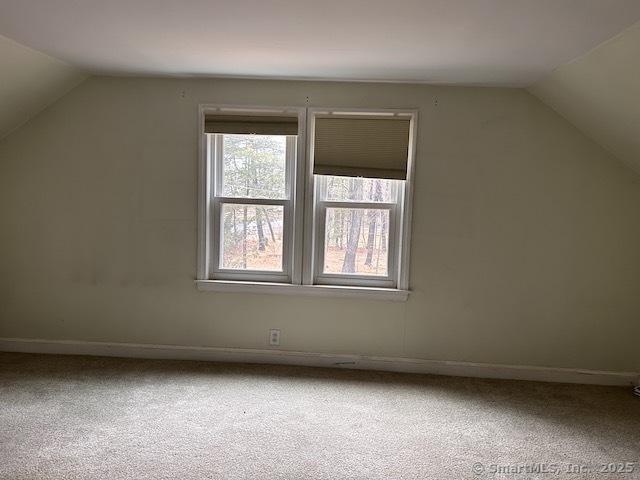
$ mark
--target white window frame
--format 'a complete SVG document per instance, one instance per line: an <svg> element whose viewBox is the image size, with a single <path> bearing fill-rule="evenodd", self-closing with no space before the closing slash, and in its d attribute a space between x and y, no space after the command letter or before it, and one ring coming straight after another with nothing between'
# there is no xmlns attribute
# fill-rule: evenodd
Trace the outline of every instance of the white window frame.
<svg viewBox="0 0 640 480"><path fill-rule="evenodd" d="M314 284L329 285L374 286L378 287L395 288L397 284L398 251L400 231L397 227L400 223L400 217L402 201L402 191L394 185L392 193L395 201L391 202L353 201L335 201L326 199L328 176L315 176L314 201L315 218L314 233L315 255ZM387 275L380 276L372 275L336 273L324 273L326 232L326 214L327 208L349 208L387 210L389 213L387 257Z"/></svg>
<svg viewBox="0 0 640 480"><path fill-rule="evenodd" d="M390 300L406 300L409 292L410 233L417 134L417 110L403 109L376 109L279 107L223 105L199 105L198 122L200 135L199 162L197 285L200 290L238 292L283 293L328 296L354 296ZM403 186L396 194L397 202L338 202L325 200L320 195L324 186L321 176L317 182L313 174L313 155L315 116L334 113L340 115L369 116L402 116L410 120L410 134L407 176ZM214 149L221 149L215 135L204 134L204 119L206 114L270 115L296 115L298 119L298 133L294 156L289 140L287 144L287 167L286 180L289 197L285 200L226 197L221 196L221 172L214 168L218 163L211 161ZM388 275L384 277L369 275L323 273L325 214L328 207L389 209ZM251 271L219 268L220 236L219 228L221 204L282 205L284 210L283 248L283 272Z"/></svg>
<svg viewBox="0 0 640 480"><path fill-rule="evenodd" d="M300 283L300 268L302 233L296 226L302 223L302 211L303 193L299 179L301 175L298 168L304 165L304 138L306 113L304 108L296 107L264 107L217 105L201 105L199 109L200 143L199 193L198 280L242 281L265 282ZM207 114L274 116L285 115L298 116L298 135L296 140L291 135L286 138L286 168L285 187L287 199L271 199L222 196L222 168L223 134L204 134L204 121ZM245 204L283 207L283 254L281 271L244 270L223 268L220 263L220 258L222 239L222 230L219 226L221 221L221 210L223 204Z"/></svg>
<svg viewBox="0 0 640 480"><path fill-rule="evenodd" d="M213 247L211 251L211 262L210 270L213 274L214 278L232 280L248 280L278 282L291 282L293 265L293 240L295 232L293 217L295 203L293 199L295 178L296 139L292 136L286 136L285 186L286 198L282 199L268 199L256 197L232 197L223 195L223 176L222 161L224 145L224 134L208 134L209 158L213 160L214 166L211 170L213 177L211 181L213 188L211 197L213 217L212 230ZM222 206L226 204L239 205L274 206L279 206L283 208L282 270L278 271L253 270L249 269L242 270L225 268L221 266L220 259L223 229L219 227L222 221L221 214Z"/></svg>
<svg viewBox="0 0 640 480"><path fill-rule="evenodd" d="M417 137L417 110L393 109L362 109L315 107L307 110L307 122L309 133L307 140L308 162L306 180L306 189L309 193L306 198L305 237L306 251L312 251L314 255L305 255L304 281L308 284L390 288L407 292L409 287L410 234L415 162L415 148ZM359 117L368 116L386 117L401 116L410 120L410 133L407 172L404 188L397 192L396 203L370 202L337 202L324 200L322 180L318 182L313 174L313 157L315 122L316 116L321 115L325 116L331 114ZM343 207L384 208L389 209L390 232L389 239L388 275L382 278L369 275L337 274L327 274L322 272L324 264L324 249L326 217L326 210L328 206Z"/></svg>

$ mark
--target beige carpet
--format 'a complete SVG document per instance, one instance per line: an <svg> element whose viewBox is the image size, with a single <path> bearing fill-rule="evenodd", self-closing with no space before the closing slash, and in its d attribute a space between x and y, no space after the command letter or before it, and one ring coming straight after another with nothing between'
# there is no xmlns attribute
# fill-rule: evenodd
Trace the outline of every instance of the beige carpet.
<svg viewBox="0 0 640 480"><path fill-rule="evenodd" d="M632 396L629 389L305 368L0 353L0 479L155 479L483 479L488 478L539 479L640 479L640 464L633 473L601 473L601 464L640 462L640 399ZM535 469L558 469L560 473L535 473ZM573 465L580 473L565 473Z"/></svg>

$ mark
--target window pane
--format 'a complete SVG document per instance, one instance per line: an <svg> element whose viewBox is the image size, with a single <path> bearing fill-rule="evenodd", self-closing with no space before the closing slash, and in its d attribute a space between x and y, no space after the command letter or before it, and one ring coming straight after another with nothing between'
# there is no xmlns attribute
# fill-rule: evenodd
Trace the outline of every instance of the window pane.
<svg viewBox="0 0 640 480"><path fill-rule="evenodd" d="M324 266L324 273L341 274L353 274L387 276L387 270L389 225L389 210L381 209L339 208L326 208L326 220Z"/></svg>
<svg viewBox="0 0 640 480"><path fill-rule="evenodd" d="M223 204L221 208L222 228L221 257L221 267L226 269L249 270L282 271L283 245L283 206L246 205L234 204Z"/></svg>
<svg viewBox="0 0 640 480"><path fill-rule="evenodd" d="M327 187L325 200L332 201L354 201L377 202L395 202L395 189L399 181L397 180L364 178L360 177L350 177L326 176Z"/></svg>
<svg viewBox="0 0 640 480"><path fill-rule="evenodd" d="M223 134L222 195L232 197L283 199L287 198L286 185L286 135L234 135Z"/></svg>

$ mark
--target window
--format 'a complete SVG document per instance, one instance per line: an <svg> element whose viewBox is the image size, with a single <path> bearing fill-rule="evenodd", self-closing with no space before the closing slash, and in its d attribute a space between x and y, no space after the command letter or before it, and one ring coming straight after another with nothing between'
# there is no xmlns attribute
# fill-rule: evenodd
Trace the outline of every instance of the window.
<svg viewBox="0 0 640 480"><path fill-rule="evenodd" d="M317 248L317 258L316 283L321 284L358 285L374 285L394 288L396 275L395 263L397 240L395 227L398 223L401 186L402 181L372 178L316 175L314 179L316 187L316 200L317 224L315 228Z"/></svg>
<svg viewBox="0 0 640 480"><path fill-rule="evenodd" d="M251 108L204 106L201 110L202 141L200 171L200 182L198 286L204 290L242 291L247 289L323 294L384 296L395 299L406 298L408 287L408 263L412 161L416 113L395 111L373 112L302 108Z"/></svg>
<svg viewBox="0 0 640 480"><path fill-rule="evenodd" d="M208 138L213 166L214 185L212 199L214 241L212 247L212 270L214 278L227 279L253 279L267 281L291 281L291 260L293 224L292 217L292 188L291 175L295 158L297 135L271 134L238 134L210 133Z"/></svg>

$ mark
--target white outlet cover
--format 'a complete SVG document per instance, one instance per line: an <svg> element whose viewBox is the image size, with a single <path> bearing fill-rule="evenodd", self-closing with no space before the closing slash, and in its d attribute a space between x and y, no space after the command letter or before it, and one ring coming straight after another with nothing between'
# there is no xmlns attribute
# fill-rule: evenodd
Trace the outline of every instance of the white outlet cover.
<svg viewBox="0 0 640 480"><path fill-rule="evenodd" d="M280 345L280 333L281 333L279 329L272 329L270 330L269 339L269 344L272 345Z"/></svg>

